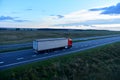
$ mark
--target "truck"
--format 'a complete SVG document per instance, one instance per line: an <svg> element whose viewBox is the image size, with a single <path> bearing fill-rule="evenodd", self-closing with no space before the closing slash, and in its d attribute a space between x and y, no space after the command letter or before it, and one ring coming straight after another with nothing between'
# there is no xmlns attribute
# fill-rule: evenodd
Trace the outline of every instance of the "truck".
<svg viewBox="0 0 120 80"><path fill-rule="evenodd" d="M35 53L38 53L44 51L48 51L60 49L65 48L71 48L72 46L72 39L68 38L49 38L45 39L37 39L33 41L33 48Z"/></svg>

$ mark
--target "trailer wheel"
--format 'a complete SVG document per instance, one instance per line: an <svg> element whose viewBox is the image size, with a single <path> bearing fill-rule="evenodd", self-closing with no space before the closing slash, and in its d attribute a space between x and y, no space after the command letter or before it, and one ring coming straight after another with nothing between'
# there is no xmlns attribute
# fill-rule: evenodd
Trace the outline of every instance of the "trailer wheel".
<svg viewBox="0 0 120 80"><path fill-rule="evenodd" d="M65 49L68 49L68 46L65 46Z"/></svg>

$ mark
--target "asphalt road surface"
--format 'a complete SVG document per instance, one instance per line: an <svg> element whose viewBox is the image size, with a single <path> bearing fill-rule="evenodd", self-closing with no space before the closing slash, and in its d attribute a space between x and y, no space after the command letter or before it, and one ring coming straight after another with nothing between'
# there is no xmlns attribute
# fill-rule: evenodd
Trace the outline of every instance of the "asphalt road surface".
<svg viewBox="0 0 120 80"><path fill-rule="evenodd" d="M7 52L3 54L1 52L0 57L0 70L3 69L5 69L13 67L24 64L33 62L38 61L40 61L50 58L63 55L68 54L70 54L76 52L85 50L99 46L111 43L120 41L120 36L113 36L115 37L101 39L93 40L88 41L80 42L73 43L73 47L69 49L65 49L52 52L48 53L40 54L39 55L35 54L33 50L32 49L26 50L17 51L11 52Z"/></svg>
<svg viewBox="0 0 120 80"><path fill-rule="evenodd" d="M19 48L28 47L32 46L32 42L28 42L28 43L15 44L5 45L0 45L0 49L2 50L9 49ZM115 34L117 35L113 35L99 36L90 37L80 38L74 38L73 41L82 40L87 40L100 38L104 38L111 37L120 36L120 34Z"/></svg>

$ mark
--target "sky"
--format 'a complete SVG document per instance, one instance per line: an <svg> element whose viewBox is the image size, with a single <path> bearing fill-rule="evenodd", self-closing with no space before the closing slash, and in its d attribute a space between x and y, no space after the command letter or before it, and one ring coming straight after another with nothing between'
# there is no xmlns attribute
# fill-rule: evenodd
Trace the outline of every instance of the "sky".
<svg viewBox="0 0 120 80"><path fill-rule="evenodd" d="M72 29L89 29L106 30L111 30L120 31L120 0L0 0L0 28L53 28Z"/></svg>

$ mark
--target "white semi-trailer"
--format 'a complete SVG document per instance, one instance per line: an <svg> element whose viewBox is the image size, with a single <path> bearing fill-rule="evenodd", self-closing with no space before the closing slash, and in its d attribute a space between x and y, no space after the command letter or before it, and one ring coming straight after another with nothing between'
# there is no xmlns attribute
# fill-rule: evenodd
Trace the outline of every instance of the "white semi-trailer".
<svg viewBox="0 0 120 80"><path fill-rule="evenodd" d="M72 47L72 40L67 38L50 38L46 39L37 39L33 41L33 48L35 51L37 53L41 51L46 51L55 49L64 48L68 48Z"/></svg>

